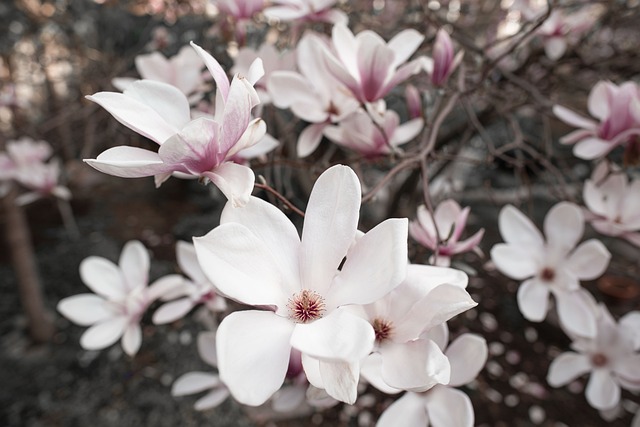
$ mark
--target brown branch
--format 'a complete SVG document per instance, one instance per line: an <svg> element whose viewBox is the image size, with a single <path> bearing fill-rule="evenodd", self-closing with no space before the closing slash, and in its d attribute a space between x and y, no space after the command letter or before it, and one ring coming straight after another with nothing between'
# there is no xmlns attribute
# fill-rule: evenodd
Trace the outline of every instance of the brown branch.
<svg viewBox="0 0 640 427"><path fill-rule="evenodd" d="M286 206L294 212L304 218L305 214L302 210L299 209L291 202L284 196L276 190L267 184L254 183L254 187L261 189L268 192L272 194Z"/></svg>

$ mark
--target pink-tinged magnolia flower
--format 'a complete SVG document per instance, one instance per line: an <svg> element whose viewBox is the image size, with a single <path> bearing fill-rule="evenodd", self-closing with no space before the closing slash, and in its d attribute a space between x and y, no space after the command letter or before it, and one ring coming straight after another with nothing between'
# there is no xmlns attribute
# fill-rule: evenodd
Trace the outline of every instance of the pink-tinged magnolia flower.
<svg viewBox="0 0 640 427"><path fill-rule="evenodd" d="M189 278L180 283L177 283L175 288L163 294L162 301L169 301L155 311L153 317L153 324L163 324L173 322L183 317L197 305L202 304L212 312L223 312L227 306L224 298L217 294L217 290L204 274L198 263L194 247L190 243L179 241L176 246L176 256L179 267Z"/></svg>
<svg viewBox="0 0 640 427"><path fill-rule="evenodd" d="M179 89L184 95L188 96L191 102L197 101L203 95L199 93L205 84L205 76L202 72L204 65L203 59L198 54L191 46L183 46L176 56L168 58L158 52L136 56L135 61L136 68L141 78L151 80L163 82L171 85ZM112 84L119 90L123 91L137 79L125 78L114 78Z"/></svg>
<svg viewBox="0 0 640 427"><path fill-rule="evenodd" d="M491 257L497 268L505 275L517 280L527 279L520 285L517 295L518 306L524 317L530 321L537 322L544 320L549 306L549 293L554 295L561 325L573 334L592 337L596 332L596 323L591 313L593 302L591 295L580 287L580 280L592 280L600 276L607 268L611 255L604 245L594 238L581 244L575 248L583 233L584 227L583 213L577 205L567 202L562 202L555 205L548 213L544 221L544 231L546 240L532 222L513 206L507 206L502 209L499 216L499 230L506 243L495 245L491 251Z"/></svg>
<svg viewBox="0 0 640 427"><path fill-rule="evenodd" d="M321 50L330 72L351 91L358 100L363 103L373 102L383 98L396 86L425 67L428 60L424 57L416 59L407 63L408 59L418 48L425 37L412 29L406 29L396 35L387 43L377 33L367 30L363 31L355 36L345 24L335 24L332 31L332 43L336 56L328 49Z"/></svg>
<svg viewBox="0 0 640 427"><path fill-rule="evenodd" d="M542 39L546 56L553 61L557 60L563 56L566 51L568 46L577 42L581 34L590 28L593 24L594 17L584 8L583 10L569 14L565 14L560 10L553 10L548 18L538 29L535 33Z"/></svg>
<svg viewBox="0 0 640 427"><path fill-rule="evenodd" d="M388 154L396 150L401 145L410 141L418 135L424 126L423 118L416 118L401 125L399 115L391 110L386 110L383 114L378 123L374 123L370 115L363 110L358 110L340 122L338 126L327 126L323 132L325 136L337 144L350 149L368 157Z"/></svg>
<svg viewBox="0 0 640 427"><path fill-rule="evenodd" d="M629 182L625 174L613 167L613 172L607 175L607 163L601 163L593 172L591 179L585 181L583 192L584 203L591 213L587 219L597 232L602 234L626 239L636 246L640 246L640 180L636 179Z"/></svg>
<svg viewBox="0 0 640 427"><path fill-rule="evenodd" d="M218 406L228 398L229 394L229 390L222 382L217 374L197 371L187 373L182 375L173 383L171 394L176 397L194 394L209 391L206 395L202 397L195 402L194 407L197 411L202 411L214 408ZM202 332L198 335L197 344L198 352L201 359L214 368L217 367L216 349L215 332Z"/></svg>
<svg viewBox="0 0 640 427"><path fill-rule="evenodd" d="M433 216L423 204L418 207L416 220L410 222L409 233L418 243L434 251L434 255L430 258L430 262L440 266L449 267L452 256L473 250L478 250L478 246L484 234L484 229L480 229L473 236L461 241L460 239L465 229L470 208L466 206L463 210L455 200L447 199L438 205Z"/></svg>
<svg viewBox="0 0 640 427"><path fill-rule="evenodd" d="M604 156L616 147L629 142L640 135L640 89L635 82L626 82L619 86L610 82L601 81L594 86L590 93L588 101L588 110L598 121L583 117L564 107L557 105L552 108L554 113L560 120L579 129L559 139L562 144L576 144L573 149L573 154L582 159L596 159Z"/></svg>
<svg viewBox="0 0 640 427"><path fill-rule="evenodd" d="M488 355L487 343L481 336L466 333L460 336L449 345L444 352L451 366L451 379L448 385L439 384L427 391L422 393L407 392L390 406L381 416L375 427L400 427L427 426L432 425L436 427L472 427L474 423L474 412L472 404L468 396L463 392L454 388L467 384L473 380L484 366Z"/></svg>
<svg viewBox="0 0 640 427"><path fill-rule="evenodd" d="M88 97L111 113L121 123L140 134L151 139L160 145L158 152L132 147L115 147L107 150L94 159L84 159L87 163L99 171L121 177L129 178L154 176L157 187L173 174L202 178L212 182L235 204L246 203L253 188L254 175L250 168L229 161L236 153L257 143L265 133L266 127L262 119L251 119L251 109L260 102L252 85L262 74L262 65L258 60L247 78L237 75L230 83L224 71L216 60L197 45L192 44L213 76L217 84L216 113L215 118L199 118L191 120L188 101L184 94L174 87L160 82L145 80L135 82L122 93L100 92Z"/></svg>
<svg viewBox="0 0 640 427"><path fill-rule="evenodd" d="M6 145L6 155L3 156L7 165L10 163L14 166L9 168L11 170L27 169L34 164L39 164L43 163L53 155L53 150L47 141L36 141L28 137L23 137L17 140L8 141Z"/></svg>
<svg viewBox="0 0 640 427"><path fill-rule="evenodd" d="M560 387L589 372L590 376L586 389L586 397L589 404L593 407L600 410L607 410L616 407L620 401L621 387L635 392L640 391L640 342L637 338L637 332L640 328L640 312L631 312L621 318L619 324L615 321L604 305L601 304L592 314L597 321L597 333L593 338L573 337L572 349L576 351L562 353L552 361L547 377L547 382L553 387Z"/></svg>
<svg viewBox="0 0 640 427"><path fill-rule="evenodd" d="M124 247L117 265L107 259L95 256L87 257L80 265L80 274L82 281L96 294L80 294L60 300L57 307L58 311L71 321L82 326L91 326L80 338L80 345L87 350L98 350L108 347L121 338L121 346L130 357L136 354L141 345L142 333L139 323L148 306L181 279L178 275L167 276L148 286L149 254L141 242L131 240Z"/></svg>
<svg viewBox="0 0 640 427"><path fill-rule="evenodd" d="M308 33L300 40L296 51L297 63L300 73L289 71L279 71L272 73L267 85L270 94L274 105L279 108L290 108L296 116L312 124L303 130L299 136L297 144L297 156L306 157L315 151L322 139L324 130L329 123L337 123L358 109L359 103L340 82L335 79L328 71L322 57L322 50L329 49L324 40L312 33Z"/></svg>
<svg viewBox="0 0 640 427"><path fill-rule="evenodd" d="M58 161L53 160L48 163L35 163L27 168L21 168L17 170L14 179L23 186L32 191L30 191L18 196L15 201L18 205L25 205L33 202L39 199L52 196L62 200L71 200L71 193L68 188L59 184L60 172L60 165Z"/></svg>
<svg viewBox="0 0 640 427"><path fill-rule="evenodd" d="M358 308L373 327L376 337L376 344L373 351L362 363L362 376L375 387L386 393L397 393L403 390L420 392L428 390L437 384L449 384L451 374L449 361L435 341L424 335L453 317L477 305L471 298L465 289L468 281L466 274L458 270L448 268L419 265L409 265L406 279L396 288L384 297L373 303Z"/></svg>
<svg viewBox="0 0 640 427"><path fill-rule="evenodd" d="M265 6L265 0L212 0L214 5L216 6L221 13L228 15L233 18L236 22L247 21L251 20L254 15L262 11Z"/></svg>
<svg viewBox="0 0 640 427"><path fill-rule="evenodd" d="M339 23L347 25L348 17L344 12L333 8L338 0L272 0L273 6L266 8L264 11L265 16L270 19L277 19L284 22L295 21L300 23L305 22L325 22L335 24Z"/></svg>
<svg viewBox="0 0 640 427"><path fill-rule="evenodd" d="M462 59L463 52L460 52L454 57L453 45L450 36L443 28L437 31L435 43L433 47L433 58L432 69L430 73L431 77L431 81L434 86L442 86L446 83L448 79Z"/></svg>
<svg viewBox="0 0 640 427"><path fill-rule="evenodd" d="M284 383L292 347L300 351L305 372L309 378L309 369L318 369L326 392L338 400L353 403L356 399L360 360L370 353L375 340L374 330L368 322L348 311L346 305L371 303L388 293L404 279L407 266L407 219L388 219L356 240L361 193L360 184L356 175L350 168L338 165L326 170L318 179L311 193L305 216L301 239L290 220L275 206L253 196L243 209L226 204L221 217L221 225L203 237L194 239L198 259L204 272L225 295L245 304L270 307L273 311L242 311L229 314L221 323L217 331L218 359L221 378L239 402L250 405L261 405Z"/></svg>

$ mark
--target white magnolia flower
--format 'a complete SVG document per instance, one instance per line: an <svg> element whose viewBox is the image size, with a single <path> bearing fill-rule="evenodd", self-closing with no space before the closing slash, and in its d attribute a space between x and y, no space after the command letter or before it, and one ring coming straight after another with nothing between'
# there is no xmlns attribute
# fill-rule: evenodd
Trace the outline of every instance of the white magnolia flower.
<svg viewBox="0 0 640 427"><path fill-rule="evenodd" d="M357 176L349 167L335 165L319 177L311 193L306 213L301 240L292 222L273 205L254 197L242 208L226 205L221 218L221 225L203 237L194 239L198 259L204 272L226 296L246 304L270 307L273 311L243 311L232 313L223 320L218 329L217 340L220 375L238 401L250 405L261 405L283 384L292 346L301 352L305 372L318 367L326 393L339 400L351 403L356 399L360 360L370 353L375 339L374 330L368 322L344 309L348 304L369 304L387 294L405 278L407 262L407 219L388 219L355 241L361 197L361 188Z"/></svg>
<svg viewBox="0 0 640 427"><path fill-rule="evenodd" d="M561 354L551 363L547 377L548 383L554 387L560 387L589 372L590 376L586 389L586 398L590 405L599 410L608 410L616 407L620 400L621 388L633 391L640 391L640 340L638 340L640 327L640 312L636 311L626 314L617 324L604 305L600 305L594 314L597 321L597 332L594 338L575 337L571 346L575 352L566 352Z"/></svg>
<svg viewBox="0 0 640 427"><path fill-rule="evenodd" d="M168 289L174 286L176 281L183 280L177 275L167 276L148 286L149 254L140 241L130 241L124 247L117 265L102 257L92 256L84 259L80 266L80 274L82 281L96 294L81 294L66 298L60 301L57 307L58 311L70 320L82 326L92 326L81 336L80 345L87 350L98 350L108 347L120 339L124 351L131 356L138 352L141 344L142 333L139 323L148 306Z"/></svg>
<svg viewBox="0 0 640 427"><path fill-rule="evenodd" d="M450 368L448 360L434 340L420 337L425 333L442 324L454 316L477 305L471 298L465 289L468 279L465 273L454 269L420 265L409 265L406 279L395 289L386 296L373 303L362 307L363 315L372 325L377 338L373 353L368 356L363 363L361 372L364 378L381 391L395 393L405 390L418 391L425 391L437 384L448 384L450 379Z"/></svg>
<svg viewBox="0 0 640 427"><path fill-rule="evenodd" d="M171 392L172 396L182 396L209 391L206 395L197 400L194 405L194 408L199 411L215 408L228 398L229 392L227 388L222 382L217 374L204 372L189 372L178 378L173 384ZM215 336L215 332L202 332L198 335L197 344L198 352L202 360L214 368L217 366Z"/></svg>
<svg viewBox="0 0 640 427"><path fill-rule="evenodd" d="M408 392L390 406L381 416L376 427L400 427L427 426L432 425L436 427L472 427L474 423L474 411L469 397L463 392L454 388L471 382L478 374L486 362L488 351L486 342L482 337L472 334L463 334L455 340L446 348L445 353L451 365L451 379L448 385L439 384L424 393Z"/></svg>
<svg viewBox="0 0 640 427"><path fill-rule="evenodd" d="M176 246L176 256L179 267L190 279L185 279L180 283L176 283L176 287L168 292L164 293L161 299L167 302L155 311L153 317L153 323L158 324L171 323L185 316L194 307L199 304L203 304L212 312L221 312L227 309L226 302L222 296L218 295L215 287L207 278L198 263L194 246L190 243L179 241Z"/></svg>
<svg viewBox="0 0 640 427"><path fill-rule="evenodd" d="M518 290L517 299L519 308L526 319L538 323L545 318L549 305L549 293L554 295L561 324L573 333L585 336L593 336L596 332L596 325L590 310L592 309L592 296L580 287L580 280L591 280L600 276L607 268L611 255L603 244L597 240L592 239L575 248L583 233L584 219L580 208L573 203L561 202L554 206L547 215L544 222L544 229L546 240L532 222L513 206L506 206L500 211L499 222L500 232L506 243L495 245L491 251L491 258L502 273L516 280L528 279L523 282Z"/></svg>

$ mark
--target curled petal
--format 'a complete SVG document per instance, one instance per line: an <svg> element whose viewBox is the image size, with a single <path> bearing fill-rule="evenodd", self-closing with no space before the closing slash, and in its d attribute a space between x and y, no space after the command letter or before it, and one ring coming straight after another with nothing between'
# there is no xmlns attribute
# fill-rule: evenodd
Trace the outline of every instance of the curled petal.
<svg viewBox="0 0 640 427"><path fill-rule="evenodd" d="M383 357L382 364L382 377L387 384L394 388L418 392L426 391L437 384L449 384L451 373L450 362L434 341L421 339L401 344L391 343L379 348Z"/></svg>
<svg viewBox="0 0 640 427"><path fill-rule="evenodd" d="M233 205L237 207L245 205L248 201L254 186L255 180L255 176L252 170L248 167L230 162L226 162L216 167L213 171L203 173L203 175L210 179L222 192Z"/></svg>

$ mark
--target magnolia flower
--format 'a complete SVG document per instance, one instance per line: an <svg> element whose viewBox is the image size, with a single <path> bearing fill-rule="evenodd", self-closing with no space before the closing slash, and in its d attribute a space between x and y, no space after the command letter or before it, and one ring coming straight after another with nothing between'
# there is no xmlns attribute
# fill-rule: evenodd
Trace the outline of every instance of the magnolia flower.
<svg viewBox="0 0 640 427"><path fill-rule="evenodd" d="M203 237L194 239L198 259L204 272L225 295L245 304L272 308L264 311L251 310L235 312L224 318L219 327L217 337L219 370L222 379L237 400L248 405L261 405L283 384L292 347L300 351L305 372L309 378L309 369L317 369L327 393L338 400L353 403L356 398L360 360L370 353L375 339L374 330L368 322L346 310L345 305L371 303L388 293L402 281L406 273L407 246L407 221L403 219L388 219L355 241L361 196L361 188L356 174L346 166L333 166L319 177L311 193L305 216L301 240L292 222L273 205L254 197L242 209L226 204L221 217L221 225Z"/></svg>
<svg viewBox="0 0 640 427"><path fill-rule="evenodd" d="M614 172L606 176L607 163L602 163L593 172L591 179L585 181L583 192L583 199L591 214L588 220L599 233L606 235L624 238L636 246L640 246L640 180L633 180L629 182L624 174L614 168Z"/></svg>
<svg viewBox="0 0 640 427"><path fill-rule="evenodd" d="M175 321L185 316L194 307L199 304L203 304L212 312L220 312L225 311L227 306L223 297L217 295L217 290L204 274L198 263L194 246L189 243L179 241L176 246L176 256L178 264L183 273L187 275L191 280L186 279L169 292L165 292L161 299L164 301L169 301L155 311L153 317L153 323L158 324L163 324Z"/></svg>
<svg viewBox="0 0 640 427"><path fill-rule="evenodd" d="M231 16L236 22L247 21L251 20L254 15L262 11L265 6L265 0L213 0L213 3L221 13Z"/></svg>
<svg viewBox="0 0 640 427"><path fill-rule="evenodd" d="M23 168L28 168L35 164L39 164L43 163L53 155L53 150L50 145L50 144L45 141L36 141L28 137L23 137L17 140L8 141L6 145L6 162L12 164L11 170L15 170Z"/></svg>
<svg viewBox="0 0 640 427"><path fill-rule="evenodd" d="M165 292L182 279L178 275L167 276L148 286L149 254L141 242L131 240L124 247L117 265L107 259L95 256L84 259L80 265L80 274L82 281L96 294L80 294L63 299L58 304L57 308L60 313L70 320L82 326L92 326L81 336L80 345L87 350L98 350L108 347L121 338L121 346L130 357L136 354L141 345L142 333L139 323L148 306Z"/></svg>
<svg viewBox="0 0 640 427"><path fill-rule="evenodd" d="M410 222L409 233L420 244L435 252L429 262L445 267L449 266L452 256L461 253L476 250L484 234L484 229L481 229L468 239L459 241L465 229L470 210L469 206L462 209L456 201L449 199L438 204L433 217L424 205L418 207L416 220Z"/></svg>
<svg viewBox="0 0 640 427"><path fill-rule="evenodd" d="M422 393L407 392L399 399L394 402L381 416L376 427L400 427L427 426L432 425L436 427L472 427L474 423L474 413L471 401L465 393L454 388L467 384L475 378L485 364L488 353L486 341L480 336L473 334L463 334L455 340L446 348L445 353L451 365L451 379L448 385L438 384L426 392Z"/></svg>
<svg viewBox="0 0 640 427"><path fill-rule="evenodd" d="M379 123L374 123L370 115L363 110L359 110L340 122L338 126L327 126L323 132L326 137L338 144L353 150L365 156L373 156L389 154L395 150L401 145L410 141L418 135L424 126L423 118L416 118L401 125L399 115L391 110L385 110Z"/></svg>
<svg viewBox="0 0 640 427"><path fill-rule="evenodd" d="M597 332L593 338L573 337L572 349L576 352L564 352L552 361L547 377L547 382L553 387L560 387L589 372L590 376L586 389L586 398L590 405L599 410L608 410L617 406L620 400L621 388L627 389L635 392L640 391L640 342L637 338L637 332L640 328L640 312L631 312L621 318L619 324L615 321L604 305L601 304L593 314L597 321Z"/></svg>
<svg viewBox="0 0 640 427"><path fill-rule="evenodd" d="M368 30L361 32L355 37L345 24L335 24L332 31L332 43L337 56L327 49L322 50L329 71L352 92L357 99L363 103L373 102L383 98L397 85L418 72L425 66L426 58L419 58L407 63L408 58L415 52L425 38L413 29L405 30L397 34L387 43L377 34Z"/></svg>
<svg viewBox="0 0 640 427"><path fill-rule="evenodd" d="M517 299L519 308L526 319L538 323L545 318L549 305L549 293L554 295L561 324L572 333L582 336L593 336L596 332L596 322L591 314L592 306L592 298L588 292L581 289L579 280L591 280L600 276L607 268L611 255L602 243L594 239L585 242L575 248L583 233L584 221L582 212L578 206L568 202L562 202L555 205L549 212L544 221L544 231L546 240L530 220L514 207L509 205L502 209L499 216L499 230L506 243L495 245L491 251L491 257L497 268L504 274L516 280L528 279L523 282L518 290Z"/></svg>
<svg viewBox="0 0 640 427"><path fill-rule="evenodd" d="M635 82L626 82L619 86L610 82L600 81L591 90L588 101L588 109L590 113L597 121L583 117L564 107L557 105L553 107L553 112L559 119L572 126L581 128L559 139L562 144L576 144L573 149L573 154L582 159L596 159L606 155L617 146L625 144L640 134L640 89Z"/></svg>
<svg viewBox="0 0 640 427"><path fill-rule="evenodd" d="M433 48L433 64L427 63L427 71L430 71L432 84L436 86L443 86L462 59L463 52L460 52L454 57L453 45L450 36L442 27L437 33L435 42Z"/></svg>
<svg viewBox="0 0 640 427"><path fill-rule="evenodd" d="M35 163L27 168L23 167L16 171L14 178L20 184L32 191L22 194L15 199L16 203L20 205L25 205L33 202L41 198L52 196L62 200L67 200L71 199L71 193L68 188L59 184L60 170L60 166L59 162L54 160L48 163Z"/></svg>
<svg viewBox="0 0 640 427"><path fill-rule="evenodd" d="M545 53L548 58L554 61L562 57L566 51L569 44L575 43L581 34L593 25L593 19L591 19L584 13L579 13L566 14L559 10L553 10L550 15L538 29L536 33L543 41Z"/></svg>
<svg viewBox="0 0 640 427"><path fill-rule="evenodd" d="M391 393L404 390L425 391L437 384L449 384L451 374L449 361L435 341L423 335L460 313L477 305L465 290L468 280L466 274L455 269L418 265L409 265L406 279L394 290L374 303L363 306L361 310L363 316L373 327L376 338L375 351L364 360L362 367L362 374L364 378L381 391Z"/></svg>
<svg viewBox="0 0 640 427"><path fill-rule="evenodd" d="M279 108L290 108L296 116L312 124L303 130L299 136L297 144L297 156L305 157L313 153L320 143L325 129L329 123L339 122L357 110L359 104L344 86L329 73L322 57L321 51L329 48L323 40L312 33L308 33L300 40L296 51L297 63L300 73L289 71L279 71L272 73L267 85L270 94L274 105Z"/></svg>
<svg viewBox="0 0 640 427"><path fill-rule="evenodd" d="M192 102L200 98L202 94L193 93L201 89L205 82L205 75L201 72L204 67L203 59L198 54L191 46L183 46L176 56L168 58L158 52L136 56L135 61L136 68L140 76L145 79L163 82L171 85L177 88L186 96L191 96L189 100ZM130 78L116 78L111 82L117 89L123 91L137 79Z"/></svg>
<svg viewBox="0 0 640 427"><path fill-rule="evenodd" d="M197 177L213 182L233 204L245 203L253 189L254 175L251 169L228 161L238 152L257 143L267 131L264 122L259 119L251 120L251 110L259 101L252 84L262 75L260 61L256 62L248 78L236 75L230 83L219 63L197 45L192 44L213 76L217 86L217 106L215 119L199 118L191 120L188 101L182 92L170 85L149 80L136 81L122 93L101 92L88 97L111 113L121 123L140 134L151 139L160 145L159 152L155 152L135 147L115 147L107 150L94 159L84 159L88 164L104 173L127 178L154 176L157 187L173 174Z"/></svg>
<svg viewBox="0 0 640 427"><path fill-rule="evenodd" d="M173 384L171 392L173 396L182 396L209 391L206 395L197 400L194 405L194 408L199 411L215 408L228 398L229 392L227 388L221 381L217 374L202 372L189 372L178 378ZM197 344L198 352L202 360L214 368L217 367L215 333L213 332L202 332L198 335Z"/></svg>
<svg viewBox="0 0 640 427"><path fill-rule="evenodd" d="M338 9L334 9L337 0L272 0L273 6L269 7L264 10L265 16L270 19L277 19L281 21L316 22L325 22L335 24L341 23L346 25L348 18L346 14Z"/></svg>

